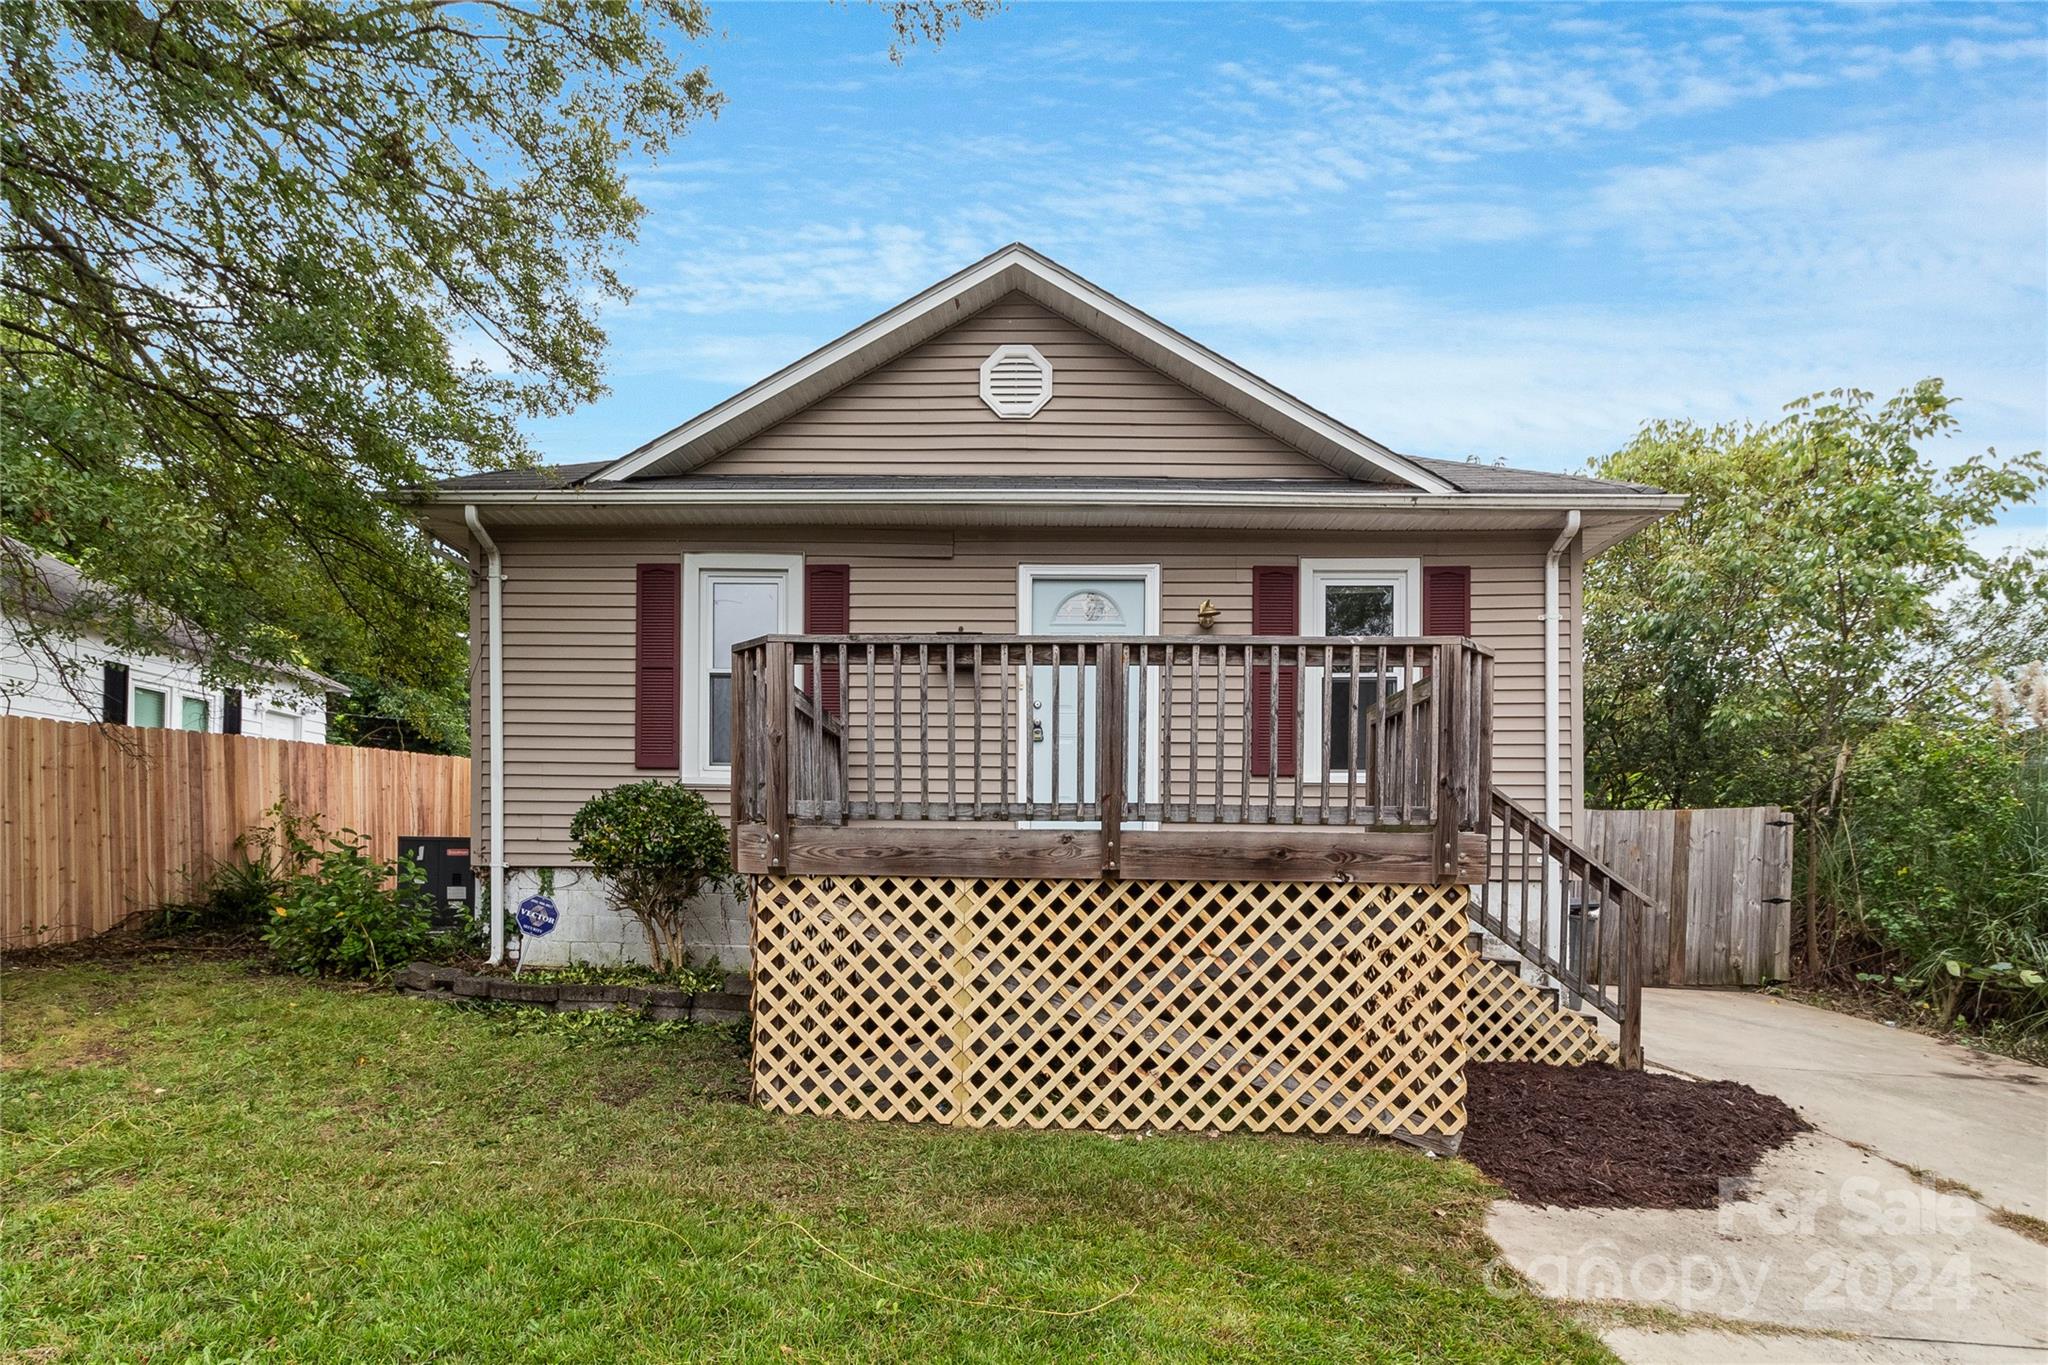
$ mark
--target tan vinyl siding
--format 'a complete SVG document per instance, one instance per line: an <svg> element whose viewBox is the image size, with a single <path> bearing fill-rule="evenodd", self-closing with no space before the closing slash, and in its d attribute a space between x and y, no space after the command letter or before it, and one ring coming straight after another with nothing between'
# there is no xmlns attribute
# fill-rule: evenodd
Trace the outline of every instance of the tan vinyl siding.
<svg viewBox="0 0 2048 1365"><path fill-rule="evenodd" d="M633 565L647 560L679 561L684 552L802 553L815 561L850 564L853 632L1015 631L1017 620L1017 566L1021 563L1160 563L1163 629L1167 634L1195 634L1194 609L1207 596L1223 611L1218 634L1248 633L1252 566L1311 558L1407 556L1473 568L1473 634L1497 651L1495 779L1513 798L1539 810L1542 798L1542 561L1548 538L1319 536L1275 542L1272 536L1160 535L1144 541L1126 534L961 532L918 540L858 538L836 531L781 530L716 541L675 537L501 540L505 563L507 854L515 866L568 862L567 824L575 809L593 792L649 775L633 767ZM1564 656L1570 677L1564 698L1565 814L1569 822L1579 784L1579 712L1575 628L1578 565L1566 573ZM479 791L477 829L485 830L486 680L477 666L472 690ZM478 580L472 634L481 661L483 584ZM722 811L726 792L706 791ZM683 679L687 706L695 680Z"/></svg>
<svg viewBox="0 0 2048 1365"><path fill-rule="evenodd" d="M1341 478L1328 468L1024 296L1012 294L890 363L811 405L704 467L706 473L722 475L973 474ZM1010 343L1035 345L1054 368L1054 398L1030 420L998 418L979 398L979 367L997 346Z"/></svg>

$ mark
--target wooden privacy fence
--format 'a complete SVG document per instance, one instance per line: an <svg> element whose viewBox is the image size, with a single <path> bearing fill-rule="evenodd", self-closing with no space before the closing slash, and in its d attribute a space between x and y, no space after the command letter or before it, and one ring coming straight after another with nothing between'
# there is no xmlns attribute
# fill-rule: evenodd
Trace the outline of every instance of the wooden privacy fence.
<svg viewBox="0 0 2048 1365"><path fill-rule="evenodd" d="M858 876L759 877L752 896L754 981L753 1074L756 1101L776 1111L986 1127L1292 1131L1387 1134L1448 1148L1465 1127L1463 1068L1469 959L1466 888L1385 884Z"/></svg>
<svg viewBox="0 0 2048 1365"><path fill-rule="evenodd" d="M1586 811L1583 842L1594 857L1644 893L1649 902L1644 928L1646 978L1649 985L1737 986L1784 979L1790 975L1790 904L1792 873L1792 823L1777 806L1696 810Z"/></svg>
<svg viewBox="0 0 2048 1365"><path fill-rule="evenodd" d="M0 717L0 944L17 949L72 941L107 931L135 912L191 896L217 861L232 855L234 839L262 821L266 810L284 798L329 829L349 828L366 837L377 857L395 857L398 839L415 835L465 837L470 833L470 763L462 758L162 729L115 727L18 717Z"/></svg>

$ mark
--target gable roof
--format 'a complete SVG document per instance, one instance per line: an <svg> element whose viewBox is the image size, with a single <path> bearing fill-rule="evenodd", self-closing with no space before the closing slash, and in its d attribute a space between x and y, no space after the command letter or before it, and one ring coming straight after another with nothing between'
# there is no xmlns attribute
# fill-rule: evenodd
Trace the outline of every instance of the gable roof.
<svg viewBox="0 0 2048 1365"><path fill-rule="evenodd" d="M12 615L37 619L62 631L96 628L95 611L115 591L92 579L71 563L40 551L9 536L1 550L14 564L15 572L0 573L0 624ZM351 689L340 681L310 669L287 663L271 663L257 666L272 677L290 680L304 690L351 696ZM187 622L173 618L168 621L163 640L165 647L190 656L203 656L209 644L204 636Z"/></svg>
<svg viewBox="0 0 2048 1365"><path fill-rule="evenodd" d="M1458 487L1418 460L1398 454L1271 384L1021 244L1012 243L579 481L600 484L684 475L1014 291L1024 294L1340 474L1361 482L1426 493L1453 493Z"/></svg>

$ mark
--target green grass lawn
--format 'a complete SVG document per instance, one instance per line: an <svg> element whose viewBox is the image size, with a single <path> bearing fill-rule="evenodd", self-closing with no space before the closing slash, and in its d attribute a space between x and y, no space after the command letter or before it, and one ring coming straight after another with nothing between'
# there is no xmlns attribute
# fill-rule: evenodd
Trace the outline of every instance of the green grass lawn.
<svg viewBox="0 0 2048 1365"><path fill-rule="evenodd" d="M439 1004L276 977L242 961L156 960L1 972L5 1189L0 1359L602 1360L1137 1359L1388 1360L1607 1359L1598 1342L1537 1299L1488 1292L1482 1217L1490 1191L1473 1169L1384 1145L1337 1141L972 1132L769 1116L744 1105L744 1050L718 1033L623 1045L509 1030L501 1020Z"/></svg>

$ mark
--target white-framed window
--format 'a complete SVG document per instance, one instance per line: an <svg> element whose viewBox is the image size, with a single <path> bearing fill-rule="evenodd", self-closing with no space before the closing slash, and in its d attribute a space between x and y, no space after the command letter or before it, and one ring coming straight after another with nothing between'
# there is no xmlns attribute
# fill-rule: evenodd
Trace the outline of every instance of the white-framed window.
<svg viewBox="0 0 2048 1365"><path fill-rule="evenodd" d="M685 555L683 593L682 769L686 780L715 784L731 780L732 645L761 635L796 632L803 620L801 555L703 553Z"/></svg>
<svg viewBox="0 0 2048 1365"><path fill-rule="evenodd" d="M214 694L185 686L174 678L167 679L159 675L138 680L131 679L128 716L130 725L140 728L172 728L200 732L212 731L217 727Z"/></svg>
<svg viewBox="0 0 2048 1365"><path fill-rule="evenodd" d="M1391 664L1384 673L1377 668L1377 650L1367 656L1363 647L1379 639L1414 635L1421 619L1421 565L1418 558L1357 558L1353 559L1303 559L1300 564L1300 618L1305 635L1358 639L1361 644L1360 674L1354 680L1346 670L1330 678L1330 717L1322 715L1323 669L1311 666L1304 681L1306 778L1341 776L1350 770L1353 728L1359 711L1405 686L1405 672Z"/></svg>
<svg viewBox="0 0 2048 1365"><path fill-rule="evenodd" d="M166 690L139 685L132 686L129 710L129 724L141 728L163 728L166 724L168 698Z"/></svg>

